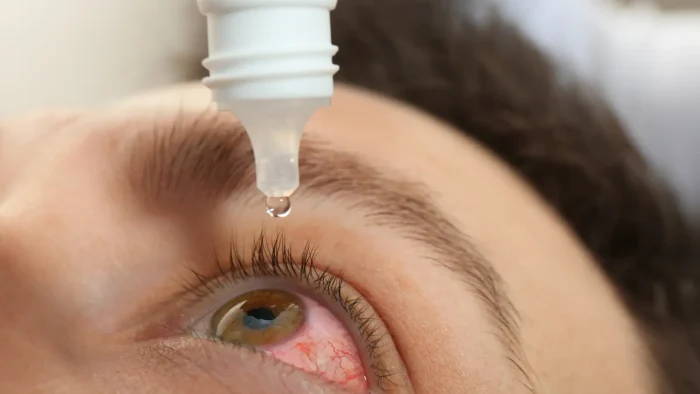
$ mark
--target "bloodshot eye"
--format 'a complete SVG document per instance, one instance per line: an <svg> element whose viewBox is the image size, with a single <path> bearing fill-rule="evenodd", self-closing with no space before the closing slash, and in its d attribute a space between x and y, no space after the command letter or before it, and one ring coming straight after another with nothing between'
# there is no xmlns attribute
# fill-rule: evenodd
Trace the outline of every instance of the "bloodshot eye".
<svg viewBox="0 0 700 394"><path fill-rule="evenodd" d="M279 290L266 289L247 292L229 301L214 313L210 322L210 331L213 337L220 341L236 345L251 347L268 354L281 361L332 382L337 383L354 392L365 393L369 392L368 383L359 352L350 333L338 319L329 310L310 298Z"/></svg>

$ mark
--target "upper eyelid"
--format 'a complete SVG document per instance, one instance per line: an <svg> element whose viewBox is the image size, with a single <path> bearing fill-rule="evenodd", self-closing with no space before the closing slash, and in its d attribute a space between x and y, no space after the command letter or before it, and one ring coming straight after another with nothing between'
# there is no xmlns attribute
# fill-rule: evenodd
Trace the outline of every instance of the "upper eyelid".
<svg viewBox="0 0 700 394"><path fill-rule="evenodd" d="M272 238L268 237L264 231L255 237L256 241L250 254L241 254L244 242L234 239L230 240L230 253L223 254L215 253L211 256L210 262L205 264L199 263L194 266L187 266L187 275L179 276L174 279L181 289L169 295L167 299L148 309L162 311L159 315L167 316L177 312L188 311L193 308L197 309L198 305L212 295L214 289L224 287L241 277L267 277L257 272L253 272L253 266L258 264L265 259L260 248L266 248L268 240L277 245L286 244L284 234L279 232ZM315 254L315 246L306 243L300 253L294 256L288 255L282 257L300 262L312 261ZM136 317L135 321L146 319L153 320L152 312ZM178 318L168 322L168 326L178 326L182 323ZM295 273L284 271L289 277ZM279 275L266 275L278 279ZM285 246L284 250L292 251ZM233 273L236 277L229 276ZM229 264L236 264L230 267Z"/></svg>

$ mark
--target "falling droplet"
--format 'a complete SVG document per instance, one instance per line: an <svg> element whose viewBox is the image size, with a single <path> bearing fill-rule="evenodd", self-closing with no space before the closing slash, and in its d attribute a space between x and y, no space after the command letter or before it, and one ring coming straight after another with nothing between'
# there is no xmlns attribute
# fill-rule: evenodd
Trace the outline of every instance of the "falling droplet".
<svg viewBox="0 0 700 394"><path fill-rule="evenodd" d="M288 216L291 211L291 203L289 197L267 197L266 202L267 214L274 218L283 218Z"/></svg>

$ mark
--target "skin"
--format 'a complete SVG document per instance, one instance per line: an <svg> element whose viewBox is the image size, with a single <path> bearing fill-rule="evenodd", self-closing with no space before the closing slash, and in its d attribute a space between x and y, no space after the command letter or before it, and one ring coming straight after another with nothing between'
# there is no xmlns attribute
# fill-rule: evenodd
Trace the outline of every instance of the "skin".
<svg viewBox="0 0 700 394"><path fill-rule="evenodd" d="M389 230L366 226L359 215L338 202L307 195L294 199L293 214L281 221L266 217L261 199L230 198L215 208L194 204L172 212L150 212L135 205L116 169L127 154L117 142L122 134L151 133L151 128L122 126L144 112L153 120L175 116L183 110L201 111L210 104L207 90L192 84L141 95L106 108L35 113L1 122L2 151L0 155L0 279L0 339L0 393L65 393L312 392L342 392L304 374L251 353L202 340L157 337L141 340L132 334L151 319L137 313L175 296L181 284L172 278L185 271L181 261L197 261L210 237L224 249L234 221L237 236L251 238L262 229L283 229L290 244L312 241L318 248L317 266L344 273L345 282L368 300L393 340L391 352L416 393L528 393L509 361L475 295L449 271L423 260L419 246ZM345 150L358 153L365 162L389 167L405 178L424 183L438 208L470 239L502 278L508 295L517 310L524 363L538 393L653 393L645 348L634 322L593 260L558 216L519 178L490 153L446 125L402 104L345 86L338 86L331 108L319 111L308 124L307 132ZM199 216L215 209L217 219L199 221L186 230L182 218Z"/></svg>

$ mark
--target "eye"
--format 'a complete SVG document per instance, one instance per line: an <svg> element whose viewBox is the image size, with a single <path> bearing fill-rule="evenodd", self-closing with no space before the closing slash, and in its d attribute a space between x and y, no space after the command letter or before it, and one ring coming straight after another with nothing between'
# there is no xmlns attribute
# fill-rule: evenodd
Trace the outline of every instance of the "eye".
<svg viewBox="0 0 700 394"><path fill-rule="evenodd" d="M330 381L338 383L355 392L368 392L368 384L361 358L351 335L343 325L329 310L310 298L280 290L266 289L247 292L234 298L216 311L211 317L209 330L218 341L243 346L248 346L271 355L277 359Z"/></svg>
<svg viewBox="0 0 700 394"><path fill-rule="evenodd" d="M306 319L306 312L301 299L290 293L278 290L256 290L244 294L233 299L215 312L211 320L211 330L217 338L225 342L249 346L268 346L284 341L299 331Z"/></svg>
<svg viewBox="0 0 700 394"><path fill-rule="evenodd" d="M254 242L248 256L241 255L235 242L230 245L230 255L224 260L219 259L205 271L193 271L195 283L188 283L174 315L166 325L167 331L214 341L223 345L246 347L269 355L277 360L344 387L354 392L363 393L378 389L385 392L406 392L410 387L405 368L386 326L368 301L339 275L317 268L315 261L315 249L307 244L301 254L293 254L292 245L286 243L281 235L269 241L263 233Z"/></svg>

